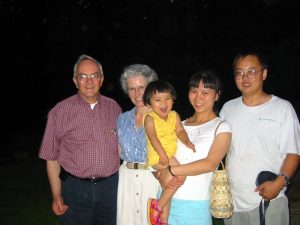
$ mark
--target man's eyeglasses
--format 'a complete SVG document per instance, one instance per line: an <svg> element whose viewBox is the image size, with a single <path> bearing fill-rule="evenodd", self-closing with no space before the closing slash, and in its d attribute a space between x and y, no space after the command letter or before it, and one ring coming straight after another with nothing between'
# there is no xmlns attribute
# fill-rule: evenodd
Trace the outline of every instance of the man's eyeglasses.
<svg viewBox="0 0 300 225"><path fill-rule="evenodd" d="M235 70L234 73L235 79L240 80L244 78L244 76L248 78L249 79L255 79L258 72L259 72L264 69L266 68L257 69L259 70L252 68L254 69L249 69L245 71L240 69Z"/></svg>
<svg viewBox="0 0 300 225"><path fill-rule="evenodd" d="M80 82L85 82L89 79L93 80L91 81L95 81L99 80L101 75L99 74L101 73L95 73L93 74L78 74L77 77Z"/></svg>

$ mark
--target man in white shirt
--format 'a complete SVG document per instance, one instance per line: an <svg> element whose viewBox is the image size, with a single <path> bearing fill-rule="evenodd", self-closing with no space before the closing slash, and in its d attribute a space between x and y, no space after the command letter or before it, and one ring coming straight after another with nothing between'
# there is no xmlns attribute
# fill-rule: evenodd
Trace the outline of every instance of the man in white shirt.
<svg viewBox="0 0 300 225"><path fill-rule="evenodd" d="M254 52L246 52L236 56L233 63L234 73L236 85L241 92L242 96L225 103L220 113L221 118L227 120L232 127L232 143L226 159L226 165L230 179L234 201L235 209L234 215L230 218L225 220L225 225L256 225L260 223L259 206L261 199L271 200L265 215L265 225L289 225L289 216L288 201L284 193L290 178L295 172L299 164L300 144L300 128L298 118L292 105L287 101L276 96L265 93L263 89L263 82L266 80L268 72L267 64L262 55ZM270 171L278 175L274 181L265 182L257 187L255 182L258 173L262 171Z"/></svg>

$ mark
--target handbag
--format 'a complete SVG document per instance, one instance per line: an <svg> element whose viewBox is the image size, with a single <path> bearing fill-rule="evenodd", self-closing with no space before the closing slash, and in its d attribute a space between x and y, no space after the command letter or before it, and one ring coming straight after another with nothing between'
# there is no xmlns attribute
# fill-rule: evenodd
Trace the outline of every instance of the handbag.
<svg viewBox="0 0 300 225"><path fill-rule="evenodd" d="M218 168L214 171L210 187L210 212L213 217L218 218L228 218L232 216L234 208L233 205L233 201L231 192L230 188L229 179L227 171L224 166L224 164L221 160L220 164L222 165L222 169L218 169ZM218 128L223 121L221 121L216 128L215 131L214 137L216 136L216 132Z"/></svg>

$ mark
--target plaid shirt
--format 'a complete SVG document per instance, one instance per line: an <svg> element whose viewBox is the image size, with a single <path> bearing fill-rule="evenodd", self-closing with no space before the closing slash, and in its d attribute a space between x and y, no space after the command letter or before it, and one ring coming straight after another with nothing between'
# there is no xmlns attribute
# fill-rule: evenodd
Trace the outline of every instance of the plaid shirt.
<svg viewBox="0 0 300 225"><path fill-rule="evenodd" d="M125 112L118 117L117 123L119 142L121 149L121 158L126 161L130 162L134 162L145 163L147 159L147 153L146 142L145 131L144 127L136 128L135 123L135 118L136 108L133 108L132 110Z"/></svg>
<svg viewBox="0 0 300 225"><path fill-rule="evenodd" d="M48 119L39 154L39 157L46 160L57 160L60 165L67 171L75 176L83 178L100 177L107 177L114 173L118 170L120 163L118 148L118 141L116 133L116 121L121 112L121 108L114 100L99 94L98 102L92 110L90 104L84 101L78 93L62 101L52 108L48 114Z"/></svg>

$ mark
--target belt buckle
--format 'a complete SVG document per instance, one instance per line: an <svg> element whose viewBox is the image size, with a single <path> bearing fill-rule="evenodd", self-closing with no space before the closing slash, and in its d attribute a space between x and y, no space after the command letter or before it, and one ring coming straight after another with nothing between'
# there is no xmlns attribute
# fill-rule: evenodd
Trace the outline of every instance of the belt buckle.
<svg viewBox="0 0 300 225"><path fill-rule="evenodd" d="M134 163L133 166L134 164L134 169L138 169L138 163Z"/></svg>
<svg viewBox="0 0 300 225"><path fill-rule="evenodd" d="M97 179L96 177L93 177L89 180L93 183L96 183Z"/></svg>

